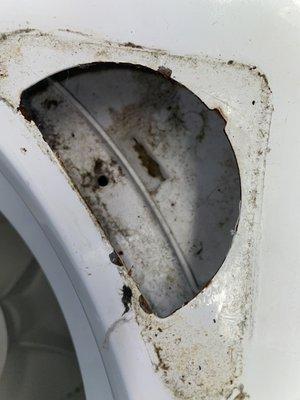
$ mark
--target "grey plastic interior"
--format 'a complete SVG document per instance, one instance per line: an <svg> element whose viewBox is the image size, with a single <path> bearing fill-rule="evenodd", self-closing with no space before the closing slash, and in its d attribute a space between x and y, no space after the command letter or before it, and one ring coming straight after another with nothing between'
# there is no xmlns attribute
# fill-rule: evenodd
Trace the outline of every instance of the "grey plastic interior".
<svg viewBox="0 0 300 400"><path fill-rule="evenodd" d="M63 315L52 290L42 270L19 235L6 219L0 214L0 311L2 318L0 318L0 400L85 400L85 395L81 375L72 341Z"/></svg>
<svg viewBox="0 0 300 400"><path fill-rule="evenodd" d="M186 88L162 74L137 66L117 64L99 64L72 69L51 77L24 92L22 98L22 109L26 109L26 115L36 123L46 141L57 156L78 190L96 217L115 250L112 260L119 267L123 265L136 282L148 304L147 309L162 317L167 316L193 298L214 276L222 264L229 250L237 226L241 196L239 172L233 149L224 131L226 122L217 111L208 109L202 101Z"/></svg>

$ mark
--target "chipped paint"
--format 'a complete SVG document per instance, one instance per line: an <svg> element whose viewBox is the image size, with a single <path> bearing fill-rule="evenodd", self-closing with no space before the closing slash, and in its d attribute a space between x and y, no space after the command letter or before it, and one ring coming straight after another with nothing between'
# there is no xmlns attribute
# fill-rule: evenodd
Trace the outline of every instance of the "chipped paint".
<svg viewBox="0 0 300 400"><path fill-rule="evenodd" d="M236 154L240 170L243 197L239 225L229 254L221 268L210 284L191 302L167 318L161 319L152 314L144 312L139 303L139 292L130 276L124 276L133 293L132 302L138 324L154 368L177 399L228 399L234 392L236 400L248 398L243 389L236 393L236 388L240 386L239 377L242 371L243 342L251 333L251 315L255 277L256 244L260 237L260 214L263 192L265 160L268 149L268 135L272 108L270 104L270 91L265 77L262 73L250 66L191 56L179 57L160 51L104 42L98 39L67 32L44 33L29 30L1 34L0 64L6 73L0 77L0 97L17 111L21 91L47 76L57 72L57 67L65 69L76 65L102 61L132 63L158 70L159 66L164 65L171 69L174 77L203 100L208 107L219 109L227 122L226 130ZM28 132L35 136L41 147L58 164L57 159L51 152L33 123L24 120L28 127Z"/></svg>

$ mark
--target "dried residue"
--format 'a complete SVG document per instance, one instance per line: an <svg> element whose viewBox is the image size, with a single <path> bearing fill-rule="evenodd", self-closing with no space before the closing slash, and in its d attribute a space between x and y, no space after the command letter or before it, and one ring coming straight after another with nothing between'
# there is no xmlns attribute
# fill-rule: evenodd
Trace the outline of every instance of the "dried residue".
<svg viewBox="0 0 300 400"><path fill-rule="evenodd" d="M146 169L149 175L154 178L158 178L162 183L165 179L161 171L161 169L157 161L152 157L151 156L143 145L135 138L134 139L134 144L133 148L137 153L140 160L142 164Z"/></svg>

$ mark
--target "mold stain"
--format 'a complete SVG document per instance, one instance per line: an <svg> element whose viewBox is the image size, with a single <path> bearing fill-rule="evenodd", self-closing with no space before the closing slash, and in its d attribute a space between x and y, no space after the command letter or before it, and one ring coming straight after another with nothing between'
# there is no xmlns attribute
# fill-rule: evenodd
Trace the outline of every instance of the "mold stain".
<svg viewBox="0 0 300 400"><path fill-rule="evenodd" d="M131 42L127 42L122 45L125 47L127 47L135 49L142 49L142 46L136 44Z"/></svg>
<svg viewBox="0 0 300 400"><path fill-rule="evenodd" d="M138 141L135 137L134 139L134 144L133 148L137 153L140 160L143 166L151 177L158 178L161 182L165 181L165 179L161 171L161 169L159 165L154 159L148 152L144 146L140 143Z"/></svg>
<svg viewBox="0 0 300 400"><path fill-rule="evenodd" d="M122 292L122 302L124 306L124 310L123 315L129 311L132 303L132 291L130 287L126 285L123 285Z"/></svg>

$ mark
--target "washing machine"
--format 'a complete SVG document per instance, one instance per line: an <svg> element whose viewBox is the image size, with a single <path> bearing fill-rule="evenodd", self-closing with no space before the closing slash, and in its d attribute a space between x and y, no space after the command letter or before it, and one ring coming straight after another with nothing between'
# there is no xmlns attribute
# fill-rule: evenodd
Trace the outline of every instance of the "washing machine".
<svg viewBox="0 0 300 400"><path fill-rule="evenodd" d="M300 144L298 132L299 80L300 4L295 0L269 1L163 1L58 1L14 0L1 3L0 41L0 399L7 400L189 400L299 400L300 390L297 377L300 366L299 329L300 325L299 270L299 154Z"/></svg>

